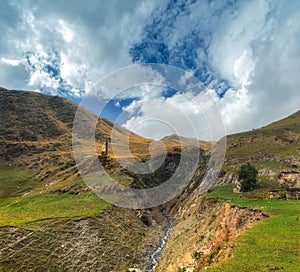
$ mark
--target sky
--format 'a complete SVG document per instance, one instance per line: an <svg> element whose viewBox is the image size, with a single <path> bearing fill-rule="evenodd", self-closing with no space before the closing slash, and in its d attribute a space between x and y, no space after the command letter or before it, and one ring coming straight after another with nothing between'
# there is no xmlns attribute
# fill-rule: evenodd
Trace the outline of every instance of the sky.
<svg viewBox="0 0 300 272"><path fill-rule="evenodd" d="M177 118L176 112L185 115L197 131L197 137L205 139L209 138L203 127L195 103L203 107L208 106L207 94L215 102L221 115L227 134L258 128L288 115L300 109L300 1L296 0L285 1L275 0L240 1L220 0L138 0L64 1L2 0L0 4L0 86L5 88L26 90L61 96L78 103L96 91L106 105L101 114L146 137L158 139L175 132L184 136L193 136L181 118ZM154 85L132 86L117 96L110 96L110 90L99 88L103 79L127 67L146 63L154 63L174 66L185 71L200 82L192 91L183 89L177 90ZM160 75L154 74L158 83Z"/></svg>

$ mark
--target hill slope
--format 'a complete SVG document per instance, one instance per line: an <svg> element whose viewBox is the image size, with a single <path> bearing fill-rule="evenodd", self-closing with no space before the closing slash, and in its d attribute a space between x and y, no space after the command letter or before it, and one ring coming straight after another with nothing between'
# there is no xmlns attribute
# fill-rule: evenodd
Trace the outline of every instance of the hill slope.
<svg viewBox="0 0 300 272"><path fill-rule="evenodd" d="M227 165L240 163L244 161L273 160L280 162L288 161L292 162L300 158L300 111L299 111L283 119L261 128L246 132L230 135L227 138L227 146L226 163Z"/></svg>
<svg viewBox="0 0 300 272"><path fill-rule="evenodd" d="M63 98L50 96L32 92L16 91L12 91L0 88L0 113L2 117L0 121L0 161L13 166L24 166L32 170L36 174L35 178L40 181L59 181L79 177L73 157L72 148L72 133L73 123L78 107L78 105ZM97 123L95 132L96 146L96 154L86 154L89 155L100 155L106 139L110 139L114 132L114 137L117 141L118 152L114 153L109 143L109 155L111 159L110 164L108 168L117 172L122 170L114 159L123 158L132 156L139 160L146 160L150 158L149 147L153 140L147 139L129 131L125 128L104 118L99 118L81 107L79 112L81 120L81 131L89 130L93 128L93 124ZM181 148L180 142L167 138L162 141L169 153L178 152ZM203 142L199 142L202 148L209 149L209 143ZM154 155L158 155L163 151L158 146L154 151ZM92 146L95 144L88 139L85 142L85 146ZM191 140L187 140L182 143L184 145L191 145ZM128 154L127 147L128 137L131 154ZM85 149L82 153L86 153Z"/></svg>
<svg viewBox="0 0 300 272"><path fill-rule="evenodd" d="M72 153L72 129L74 120L78 105L60 97L54 97L32 92L16 91L9 91L0 87L0 111L1 115L0 126L0 161L15 166L26 166L35 173L38 180L63 180L78 176ZM101 148L104 143L105 139L110 138L114 126L116 128L114 133L121 141L130 135L130 139L134 144L132 148L134 152L143 154L143 151L151 141L128 131L128 130L115 124L104 118L97 118L95 115L83 109L81 111L83 123L86 127L91 126L91 122L97 122L97 126L95 136L99 153L101 153Z"/></svg>
<svg viewBox="0 0 300 272"><path fill-rule="evenodd" d="M98 271L124 271L135 263L144 263L148 261L143 257L146 252L154 250L166 223L165 217L158 208L148 211L133 211L114 207L99 198L90 191L80 178L72 153L72 126L78 105L60 97L53 97L31 92L11 91L0 88L0 214L0 271L25 271L41 269L48 271ZM147 148L152 141L139 136L103 118L98 118L90 112L81 110L84 125L97 121L95 137L97 142L97 152L101 153L101 149L105 139L110 138L114 126L118 127L115 132L121 141L129 136L132 143L132 152L138 156L143 156L149 152ZM134 179L119 170L112 158L110 166L116 180L126 184ZM109 156L113 155L109 149ZM98 159L97 153L94 158Z"/></svg>

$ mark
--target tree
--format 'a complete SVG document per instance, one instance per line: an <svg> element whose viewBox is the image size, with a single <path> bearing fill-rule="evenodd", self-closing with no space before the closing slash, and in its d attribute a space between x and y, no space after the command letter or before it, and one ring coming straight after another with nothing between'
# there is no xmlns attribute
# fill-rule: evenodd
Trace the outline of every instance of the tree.
<svg viewBox="0 0 300 272"><path fill-rule="evenodd" d="M257 185L257 178L258 172L255 167L248 162L247 163L242 165L239 170L238 177L239 175L239 179L241 186L241 191L245 192L246 191L250 191L255 189Z"/></svg>

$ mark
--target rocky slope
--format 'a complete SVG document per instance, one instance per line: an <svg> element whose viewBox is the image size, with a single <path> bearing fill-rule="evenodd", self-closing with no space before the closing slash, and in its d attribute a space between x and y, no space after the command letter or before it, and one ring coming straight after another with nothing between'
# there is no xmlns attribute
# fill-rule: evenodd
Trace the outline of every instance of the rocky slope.
<svg viewBox="0 0 300 272"><path fill-rule="evenodd" d="M138 212L115 208L112 210L107 210L98 216L74 219L70 218L51 219L30 223L17 227L4 227L0 228L0 239L1 243L0 254L0 271L2 267L6 271L121 271L125 271L131 266L138 263L141 268L148 264L143 262L146 253L150 244L153 248L160 238L160 233L164 225L163 219L160 215L156 213L155 218L156 222L151 219L152 213L149 218L151 226L144 223L139 218Z"/></svg>

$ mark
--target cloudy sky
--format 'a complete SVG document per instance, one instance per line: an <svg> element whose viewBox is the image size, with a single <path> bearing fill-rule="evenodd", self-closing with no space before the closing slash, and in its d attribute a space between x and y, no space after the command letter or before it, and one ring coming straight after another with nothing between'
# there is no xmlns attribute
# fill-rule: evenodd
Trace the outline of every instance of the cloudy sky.
<svg viewBox="0 0 300 272"><path fill-rule="evenodd" d="M61 1L1 0L0 5L0 86L10 89L30 90L65 97L78 103L97 89L102 79L120 69L138 63L155 63L171 65L186 71L199 80L199 85L191 91L182 90L178 91L153 85L133 87L117 97L111 97L108 90L101 89L98 94L108 107L101 114L143 135L157 139L173 132L192 137L181 118L176 118L178 110L184 114L199 132L199 137L207 138L200 125L199 111L195 107L195 103L204 107L209 104L207 93L218 107L228 134L260 127L294 112L300 109L300 1L260 0L256 1L162 0L141 0ZM167 123L171 121L175 131Z"/></svg>

